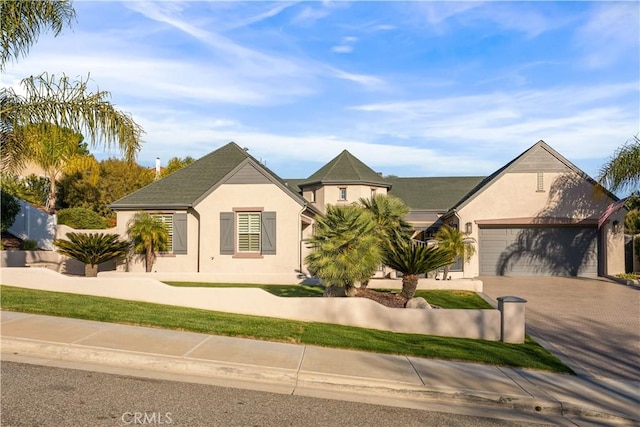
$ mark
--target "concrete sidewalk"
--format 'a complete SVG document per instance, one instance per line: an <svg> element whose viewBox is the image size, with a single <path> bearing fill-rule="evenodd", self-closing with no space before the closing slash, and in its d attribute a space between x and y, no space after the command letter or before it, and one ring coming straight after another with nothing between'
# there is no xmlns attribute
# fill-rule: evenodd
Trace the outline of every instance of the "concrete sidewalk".
<svg viewBox="0 0 640 427"><path fill-rule="evenodd" d="M210 378L257 385L256 389L293 394L312 389L317 396L339 392L412 402L435 401L452 405L469 405L513 410L531 415L540 422L563 419L579 425L598 425L609 424L640 425L639 382L607 381L519 369L344 350L207 335L202 334L3 311L0 315L2 330L2 360L15 360L21 356L141 370Z"/></svg>

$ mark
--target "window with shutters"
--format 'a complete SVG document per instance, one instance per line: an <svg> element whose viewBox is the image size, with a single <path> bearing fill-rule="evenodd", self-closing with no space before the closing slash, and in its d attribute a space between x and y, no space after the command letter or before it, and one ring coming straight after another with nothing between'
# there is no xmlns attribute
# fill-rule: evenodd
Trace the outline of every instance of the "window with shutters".
<svg viewBox="0 0 640 427"><path fill-rule="evenodd" d="M167 246L163 252L166 253L171 253L174 251L173 244L174 227L173 224L173 214L153 214L152 217L156 218L162 222L167 230L168 236Z"/></svg>
<svg viewBox="0 0 640 427"><path fill-rule="evenodd" d="M260 253L261 249L261 213L257 212L237 212L237 252L244 253Z"/></svg>
<svg viewBox="0 0 640 427"><path fill-rule="evenodd" d="M234 212L220 212L220 255L231 255L242 258L260 258L264 255L276 255L277 237L277 216L275 211L261 211L256 208L234 208Z"/></svg>

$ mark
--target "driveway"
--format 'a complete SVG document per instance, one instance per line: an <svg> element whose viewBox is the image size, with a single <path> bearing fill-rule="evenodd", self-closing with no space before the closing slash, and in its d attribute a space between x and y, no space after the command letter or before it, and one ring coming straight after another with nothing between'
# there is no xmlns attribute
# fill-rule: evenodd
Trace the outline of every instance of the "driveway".
<svg viewBox="0 0 640 427"><path fill-rule="evenodd" d="M527 332L542 339L540 343L559 356L579 375L620 380L638 381L640 377L640 288L622 285L603 279L596 279L549 277L487 277L480 277L484 285L484 292L495 300L498 296L514 295L527 299L526 312Z"/></svg>

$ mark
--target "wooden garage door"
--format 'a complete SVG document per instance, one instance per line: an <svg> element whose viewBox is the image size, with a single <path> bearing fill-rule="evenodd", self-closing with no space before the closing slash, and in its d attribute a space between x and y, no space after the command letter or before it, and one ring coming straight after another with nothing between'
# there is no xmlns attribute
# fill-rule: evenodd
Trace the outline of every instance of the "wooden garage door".
<svg viewBox="0 0 640 427"><path fill-rule="evenodd" d="M481 275L536 276L581 276L592 277L597 276L598 269L597 260L597 227L505 227L503 228L480 228L479 251Z"/></svg>

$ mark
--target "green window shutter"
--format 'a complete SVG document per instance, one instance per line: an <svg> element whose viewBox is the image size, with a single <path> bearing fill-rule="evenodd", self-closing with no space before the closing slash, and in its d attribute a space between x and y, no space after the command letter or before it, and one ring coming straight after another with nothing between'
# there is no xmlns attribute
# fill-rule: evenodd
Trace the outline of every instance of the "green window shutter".
<svg viewBox="0 0 640 427"><path fill-rule="evenodd" d="M261 231L262 241L262 255L276 255L276 212L263 212L262 215Z"/></svg>
<svg viewBox="0 0 640 427"><path fill-rule="evenodd" d="M220 253L224 255L233 255L234 253L234 212L220 212Z"/></svg>
<svg viewBox="0 0 640 427"><path fill-rule="evenodd" d="M187 254L187 213L175 213L173 217L173 250L174 254Z"/></svg>

